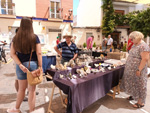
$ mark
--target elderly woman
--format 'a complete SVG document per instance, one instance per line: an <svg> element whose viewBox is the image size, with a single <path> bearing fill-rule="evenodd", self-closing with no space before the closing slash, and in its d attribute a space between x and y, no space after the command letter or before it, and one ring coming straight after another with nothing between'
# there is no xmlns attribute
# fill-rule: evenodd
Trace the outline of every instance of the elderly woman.
<svg viewBox="0 0 150 113"><path fill-rule="evenodd" d="M142 40L144 37L144 36L141 32L135 31L128 36L130 37L134 44L129 52L129 55L127 60L126 63L124 74L121 85L121 89L131 96L126 99L130 100L134 100L133 99L138 102L132 106L135 108L139 108L144 107L147 91L147 64L149 57L149 50L150 52L148 45Z"/></svg>

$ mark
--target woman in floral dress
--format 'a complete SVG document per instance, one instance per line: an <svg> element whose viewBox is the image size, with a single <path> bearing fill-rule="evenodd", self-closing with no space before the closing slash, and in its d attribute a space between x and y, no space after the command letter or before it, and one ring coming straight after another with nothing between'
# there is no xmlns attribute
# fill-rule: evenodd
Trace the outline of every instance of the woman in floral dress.
<svg viewBox="0 0 150 113"><path fill-rule="evenodd" d="M144 36L141 32L135 31L129 35L129 38L131 38L134 44L131 49L129 53L128 59L127 59L124 73L123 78L121 84L121 89L131 96L128 98L126 99L133 99L138 102L132 106L134 107L137 108L140 108L144 106L147 93L147 78L148 80L147 71L147 63L149 58L149 54L150 50L148 45L142 40L144 37Z"/></svg>

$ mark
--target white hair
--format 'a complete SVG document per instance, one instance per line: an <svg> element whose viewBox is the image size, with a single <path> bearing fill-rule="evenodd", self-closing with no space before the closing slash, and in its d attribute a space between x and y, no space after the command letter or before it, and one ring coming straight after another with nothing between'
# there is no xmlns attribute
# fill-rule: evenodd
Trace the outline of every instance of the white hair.
<svg viewBox="0 0 150 113"><path fill-rule="evenodd" d="M138 39L142 40L144 37L143 33L142 33L138 31L134 31L130 33L130 34L129 36L132 40L133 38L137 40Z"/></svg>

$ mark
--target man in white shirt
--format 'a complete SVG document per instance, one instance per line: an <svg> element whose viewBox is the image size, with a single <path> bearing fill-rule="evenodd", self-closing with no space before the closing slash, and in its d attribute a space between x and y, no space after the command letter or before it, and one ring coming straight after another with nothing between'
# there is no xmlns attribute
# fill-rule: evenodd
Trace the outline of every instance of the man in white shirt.
<svg viewBox="0 0 150 113"><path fill-rule="evenodd" d="M113 42L113 38L112 40L111 35L108 35L107 44L107 49L112 48Z"/></svg>

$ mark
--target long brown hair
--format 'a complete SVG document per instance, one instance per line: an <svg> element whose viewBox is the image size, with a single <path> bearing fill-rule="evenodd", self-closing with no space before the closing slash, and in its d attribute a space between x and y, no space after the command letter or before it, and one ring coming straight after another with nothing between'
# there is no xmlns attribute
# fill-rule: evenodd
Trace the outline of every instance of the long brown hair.
<svg viewBox="0 0 150 113"><path fill-rule="evenodd" d="M31 51L31 50L35 51L36 47L36 37L33 31L32 22L33 21L29 18L26 17L22 18L19 29L17 33L14 37L13 39L13 43L14 49L18 52L25 54L29 54Z"/></svg>

